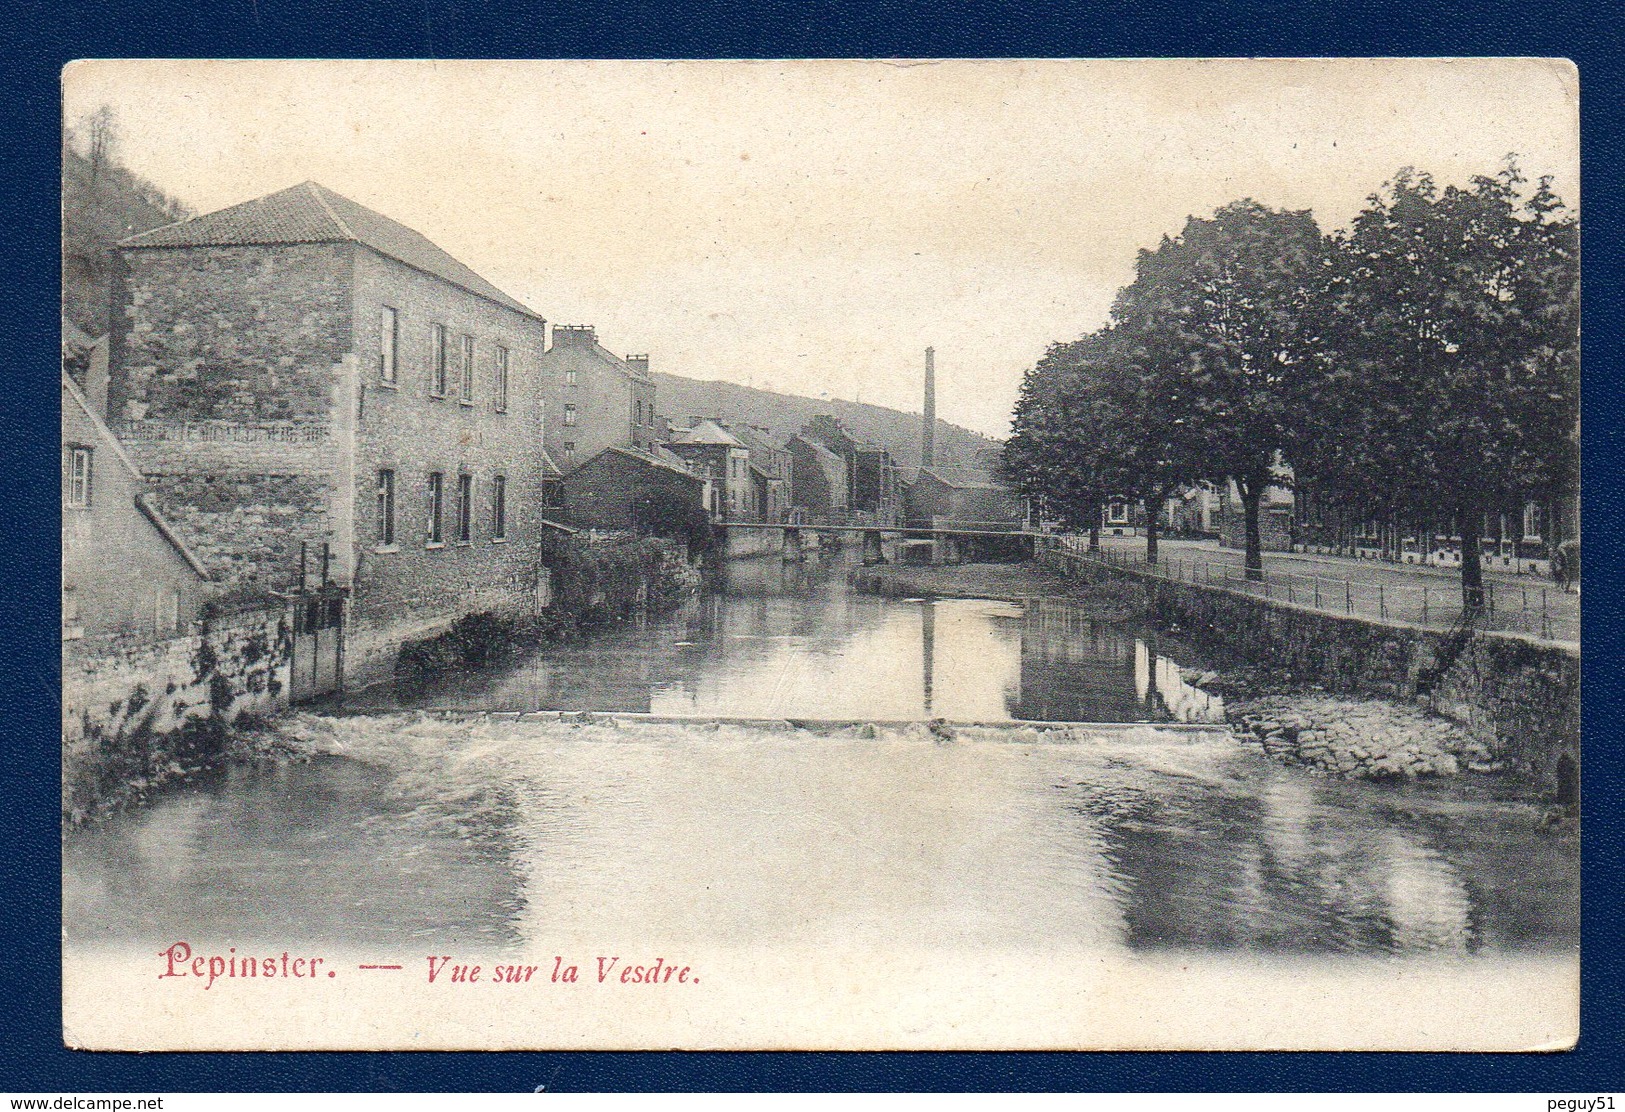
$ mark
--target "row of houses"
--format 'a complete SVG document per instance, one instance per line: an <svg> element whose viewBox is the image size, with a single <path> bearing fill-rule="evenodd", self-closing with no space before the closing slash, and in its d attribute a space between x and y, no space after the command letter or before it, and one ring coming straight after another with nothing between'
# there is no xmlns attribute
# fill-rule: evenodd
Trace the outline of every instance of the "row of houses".
<svg viewBox="0 0 1625 1112"><path fill-rule="evenodd" d="M318 184L308 183L134 236L118 246L107 336L94 339L65 330L63 384L64 638L168 635L195 622L203 603L296 598L319 591L343 599L345 672L362 676L388 668L400 643L432 634L469 612L529 610L548 604L548 538L586 530L688 535L717 522L903 523L904 519L997 516L987 467L906 469L826 415L789 434L714 415L662 414L647 355L617 355L602 344L593 326L552 324L417 232ZM1019 522L1025 508L999 504L998 512Z"/></svg>
<svg viewBox="0 0 1625 1112"><path fill-rule="evenodd" d="M1287 482L1265 490L1258 518L1263 551L1300 552L1446 567L1460 567L1463 541L1454 521L1396 522L1349 514L1320 500L1312 483L1295 483L1283 468ZM1545 576L1551 572L1554 552L1578 538L1578 515L1573 498L1547 502L1533 501L1483 513L1479 531L1482 565L1492 569ZM1215 539L1225 548L1245 548L1245 514L1236 484L1205 481L1185 486L1162 506L1157 520L1159 531L1170 536ZM1150 518L1147 506L1125 499L1113 499L1101 511L1101 530L1110 536L1143 534Z"/></svg>

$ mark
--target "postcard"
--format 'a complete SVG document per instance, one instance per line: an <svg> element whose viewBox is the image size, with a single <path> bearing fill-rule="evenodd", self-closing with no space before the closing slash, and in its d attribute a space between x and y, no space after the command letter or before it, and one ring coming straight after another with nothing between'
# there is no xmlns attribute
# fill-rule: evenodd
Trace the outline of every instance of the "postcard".
<svg viewBox="0 0 1625 1112"><path fill-rule="evenodd" d="M62 643L63 1041L86 1050L471 1049L1113 1049L1564 1050L1578 1039L1580 926L1578 75L1554 59L581 61L77 61L63 70Z"/></svg>

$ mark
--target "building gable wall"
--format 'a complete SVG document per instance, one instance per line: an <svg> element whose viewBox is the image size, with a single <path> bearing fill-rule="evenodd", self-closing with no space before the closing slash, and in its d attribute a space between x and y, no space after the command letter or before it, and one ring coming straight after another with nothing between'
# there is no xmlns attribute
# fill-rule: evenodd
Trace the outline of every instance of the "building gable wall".
<svg viewBox="0 0 1625 1112"><path fill-rule="evenodd" d="M118 459L116 445L88 416L64 386L61 413L64 472L62 543L65 634L90 638L113 636L165 637L194 623L210 586L138 506L136 500L146 485ZM89 505L70 508L67 496L67 461L75 447L90 449Z"/></svg>

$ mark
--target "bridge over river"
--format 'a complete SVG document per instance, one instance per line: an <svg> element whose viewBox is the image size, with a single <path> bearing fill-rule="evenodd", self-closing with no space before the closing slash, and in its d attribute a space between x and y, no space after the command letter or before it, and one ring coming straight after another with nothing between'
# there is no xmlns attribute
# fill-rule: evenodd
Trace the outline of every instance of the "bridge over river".
<svg viewBox="0 0 1625 1112"><path fill-rule="evenodd" d="M1037 534L1020 522L934 519L888 524L847 521L752 522L728 521L714 525L725 534L724 553L731 557L762 555L777 551L787 560L799 560L820 534L835 537L861 536L865 564L900 562L950 564L991 555L1033 557Z"/></svg>

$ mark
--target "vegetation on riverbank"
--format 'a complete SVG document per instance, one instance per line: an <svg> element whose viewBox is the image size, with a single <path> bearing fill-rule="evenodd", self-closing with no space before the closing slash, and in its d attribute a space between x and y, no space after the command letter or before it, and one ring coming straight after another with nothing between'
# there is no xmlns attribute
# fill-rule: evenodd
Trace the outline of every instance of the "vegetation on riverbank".
<svg viewBox="0 0 1625 1112"><path fill-rule="evenodd" d="M487 611L466 615L443 634L401 646L394 673L397 684L415 685L453 668L494 666L531 647L572 639L640 613L659 615L673 609L693 592L699 580L680 547L663 540L628 536L590 541L577 536L549 536L542 553L543 574L551 573L553 593L550 605L536 614L500 614Z"/></svg>

